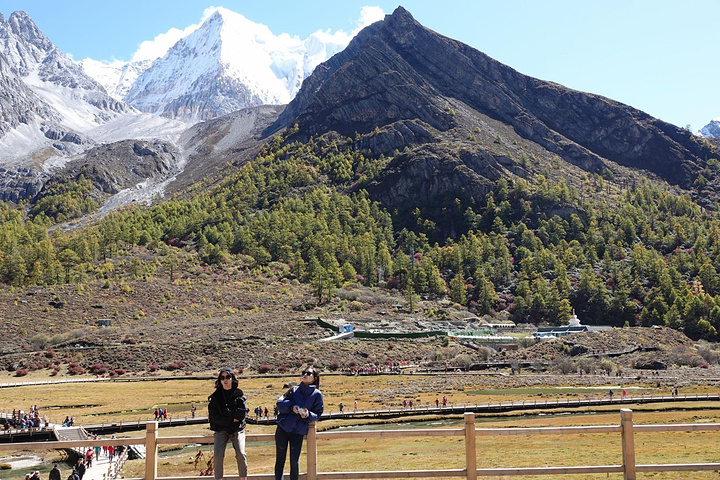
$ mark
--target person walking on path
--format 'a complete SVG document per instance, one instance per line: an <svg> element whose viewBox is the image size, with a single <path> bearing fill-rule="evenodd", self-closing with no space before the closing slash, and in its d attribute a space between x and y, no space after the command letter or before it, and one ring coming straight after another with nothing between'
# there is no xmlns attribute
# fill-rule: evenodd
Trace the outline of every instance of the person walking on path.
<svg viewBox="0 0 720 480"><path fill-rule="evenodd" d="M310 423L318 421L324 410L324 402L322 393L319 389L320 383L320 375L314 367L308 367L302 373L302 379L300 384L292 387L278 399L277 404L278 412L275 439L276 447L275 480L283 480L283 473L289 445L290 453L290 480L297 480L299 476L299 460L304 436L308 433Z"/></svg>
<svg viewBox="0 0 720 480"><path fill-rule="evenodd" d="M75 467L75 471L76 471L79 478L79 480L83 480L82 479L86 471L86 467L85 465L82 457L80 457L79 459L78 457Z"/></svg>
<svg viewBox="0 0 720 480"><path fill-rule="evenodd" d="M249 411L244 394L238 387L238 380L230 367L222 367L215 382L215 390L208 398L208 408L210 428L214 433L214 450L213 467L215 479L220 480L224 475L224 468L223 464L227 443L231 442L235 451L239 477L243 480L247 479L247 457L245 449L245 434L246 418Z"/></svg>

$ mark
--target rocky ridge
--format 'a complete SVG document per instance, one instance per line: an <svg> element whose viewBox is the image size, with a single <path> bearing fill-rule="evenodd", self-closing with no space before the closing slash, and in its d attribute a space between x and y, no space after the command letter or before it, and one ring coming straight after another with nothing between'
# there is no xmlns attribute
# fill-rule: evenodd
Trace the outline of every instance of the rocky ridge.
<svg viewBox="0 0 720 480"><path fill-rule="evenodd" d="M632 171L645 171L679 187L690 188L706 159L718 153L684 129L670 125L631 107L597 95L575 91L562 86L523 75L468 46L438 34L417 23L408 11L399 6L393 14L361 31L343 51L318 67L268 132L298 123L300 139L316 135L335 135L350 139L346 145L394 158L371 191L389 207L419 200L411 196L420 192L422 202L450 196L482 196L498 177L533 177L557 159L561 162L552 169L567 177L595 173L631 182Z"/></svg>

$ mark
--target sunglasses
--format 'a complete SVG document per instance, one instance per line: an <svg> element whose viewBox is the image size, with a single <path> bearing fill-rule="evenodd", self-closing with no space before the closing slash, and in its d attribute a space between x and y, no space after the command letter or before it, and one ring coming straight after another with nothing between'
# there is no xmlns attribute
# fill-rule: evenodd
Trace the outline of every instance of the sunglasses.
<svg viewBox="0 0 720 480"><path fill-rule="evenodd" d="M303 371L302 374L302 376L313 376L314 374L313 372L309 371Z"/></svg>
<svg viewBox="0 0 720 480"><path fill-rule="evenodd" d="M223 375L219 378L222 380L226 380L234 378L233 377L229 375Z"/></svg>

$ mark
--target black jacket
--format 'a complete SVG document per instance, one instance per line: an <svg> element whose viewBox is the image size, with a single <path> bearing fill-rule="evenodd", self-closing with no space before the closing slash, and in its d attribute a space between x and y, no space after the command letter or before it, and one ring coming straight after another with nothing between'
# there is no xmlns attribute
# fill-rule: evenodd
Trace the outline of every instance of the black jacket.
<svg viewBox="0 0 720 480"><path fill-rule="evenodd" d="M50 472L49 475L49 480L61 480L61 473L59 469L58 469L56 465Z"/></svg>
<svg viewBox="0 0 720 480"><path fill-rule="evenodd" d="M231 434L244 429L246 424L246 416L249 410L247 406L245 397L242 390L236 388L228 391L221 389L216 389L214 393L208 398L209 402L208 406L210 429L214 431L224 431Z"/></svg>

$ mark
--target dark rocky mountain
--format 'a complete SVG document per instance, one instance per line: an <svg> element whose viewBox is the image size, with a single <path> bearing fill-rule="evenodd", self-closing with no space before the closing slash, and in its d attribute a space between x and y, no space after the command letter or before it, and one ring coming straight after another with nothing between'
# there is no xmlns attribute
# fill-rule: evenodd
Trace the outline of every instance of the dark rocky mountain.
<svg viewBox="0 0 720 480"><path fill-rule="evenodd" d="M177 172L176 166L178 162L179 153L174 145L168 142L135 140L126 140L110 144L94 147L87 152L80 159L70 161L62 173L75 179L81 174L92 181L95 186L103 193L114 194L126 188L130 188L149 180L153 181L165 178Z"/></svg>
<svg viewBox="0 0 720 480"><path fill-rule="evenodd" d="M334 133L353 138L355 147L394 157L374 194L387 204L397 205L407 201L429 201L442 196L462 194L474 196L486 192L498 177L512 175L524 177L545 171L552 161L554 172L581 177L586 172L628 177L632 170L644 170L682 188L689 188L707 160L718 153L688 132L631 107L601 96L572 90L560 85L526 76L464 44L438 34L418 24L406 9L399 7L393 14L361 31L345 50L318 67L269 131L274 131L298 122L301 136Z"/></svg>

